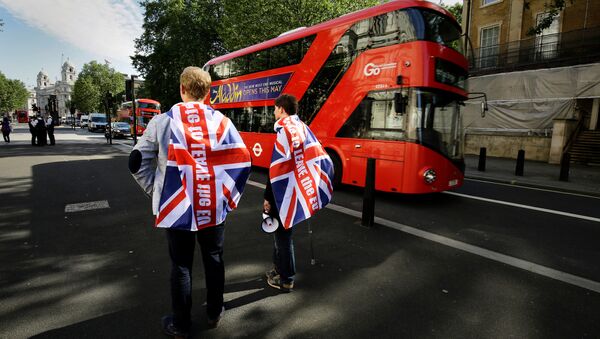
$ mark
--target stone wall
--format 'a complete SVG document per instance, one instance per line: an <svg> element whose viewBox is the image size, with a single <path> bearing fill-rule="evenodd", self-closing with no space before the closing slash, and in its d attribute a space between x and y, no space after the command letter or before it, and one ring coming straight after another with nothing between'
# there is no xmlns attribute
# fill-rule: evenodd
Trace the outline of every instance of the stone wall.
<svg viewBox="0 0 600 339"><path fill-rule="evenodd" d="M465 147L464 152L468 155L479 155L480 147L486 147L487 156L494 157L511 158L516 160L519 149L525 150L525 159L530 160L548 162L552 137L550 136L525 136L504 135L482 134L467 134L465 138Z"/></svg>

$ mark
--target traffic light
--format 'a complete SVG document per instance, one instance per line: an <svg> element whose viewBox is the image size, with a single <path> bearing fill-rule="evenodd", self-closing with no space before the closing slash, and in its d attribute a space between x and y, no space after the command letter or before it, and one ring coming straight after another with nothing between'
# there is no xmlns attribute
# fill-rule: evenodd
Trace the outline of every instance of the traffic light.
<svg viewBox="0 0 600 339"><path fill-rule="evenodd" d="M133 80L129 79L128 79L124 82L126 82L126 88L125 92L126 100L128 101L132 101L133 96L133 92L134 86Z"/></svg>
<svg viewBox="0 0 600 339"><path fill-rule="evenodd" d="M33 104L32 105L32 111L37 113L39 110L39 109L36 103L35 103Z"/></svg>

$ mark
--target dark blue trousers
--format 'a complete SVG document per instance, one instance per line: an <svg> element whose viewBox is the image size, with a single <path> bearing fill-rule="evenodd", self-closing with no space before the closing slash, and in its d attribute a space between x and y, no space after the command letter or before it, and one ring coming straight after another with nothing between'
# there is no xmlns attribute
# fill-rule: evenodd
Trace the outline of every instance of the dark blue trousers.
<svg viewBox="0 0 600 339"><path fill-rule="evenodd" d="M293 240L293 228L291 228L286 230L280 221L280 225L274 233L274 238L273 261L276 271L280 274L282 282L287 283L293 282L295 273L295 258Z"/></svg>
<svg viewBox="0 0 600 339"><path fill-rule="evenodd" d="M196 240L200 246L204 266L207 291L207 314L210 319L215 319L220 315L223 305L224 275L223 249L225 224L223 223L217 226L206 228L196 232L172 229L166 229L172 268L171 273L171 288L172 306L174 318L174 324L177 328L186 330L190 328L192 299L191 293L192 285L192 269Z"/></svg>

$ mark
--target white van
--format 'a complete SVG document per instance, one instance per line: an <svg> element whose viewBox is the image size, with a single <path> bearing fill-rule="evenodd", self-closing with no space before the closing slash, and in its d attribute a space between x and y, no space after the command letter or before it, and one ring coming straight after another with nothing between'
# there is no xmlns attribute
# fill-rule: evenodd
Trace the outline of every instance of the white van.
<svg viewBox="0 0 600 339"><path fill-rule="evenodd" d="M87 115L82 115L80 118L80 127L83 128L87 128L89 123L89 116Z"/></svg>
<svg viewBox="0 0 600 339"><path fill-rule="evenodd" d="M102 130L103 132L106 128L107 124L106 115L101 113L92 113L89 115L88 130L88 131L93 132L97 130Z"/></svg>

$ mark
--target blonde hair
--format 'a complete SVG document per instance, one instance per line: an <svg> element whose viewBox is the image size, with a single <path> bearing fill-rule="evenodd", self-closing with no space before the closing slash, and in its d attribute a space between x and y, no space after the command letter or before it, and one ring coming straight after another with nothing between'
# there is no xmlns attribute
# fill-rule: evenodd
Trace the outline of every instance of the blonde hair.
<svg viewBox="0 0 600 339"><path fill-rule="evenodd" d="M184 69L180 76L180 83L190 95L194 98L200 100L204 98L209 91L211 82L211 78L208 72L205 71L198 67L193 66L189 66Z"/></svg>

